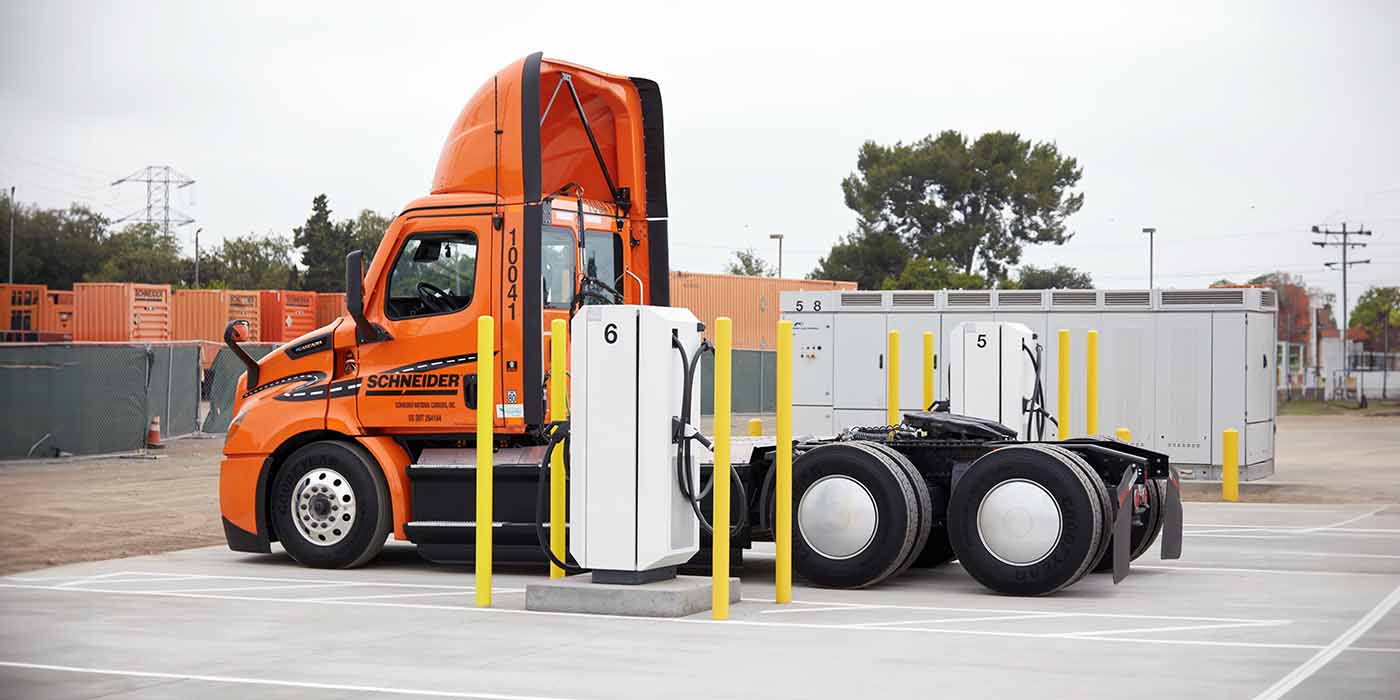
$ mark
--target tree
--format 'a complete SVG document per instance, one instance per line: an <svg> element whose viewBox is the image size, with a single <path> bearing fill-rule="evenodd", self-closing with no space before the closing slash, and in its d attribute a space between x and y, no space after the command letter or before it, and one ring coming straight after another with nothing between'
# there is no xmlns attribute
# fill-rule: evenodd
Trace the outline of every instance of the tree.
<svg viewBox="0 0 1400 700"><path fill-rule="evenodd" d="M362 210L356 218L333 222L326 194L319 194L313 200L312 213L304 225L293 229L293 244L301 250L301 263L306 268L301 280L301 289L330 292L345 291L345 257L353 250L364 250L367 256L373 256L391 220L371 210Z"/></svg>
<svg viewBox="0 0 1400 700"><path fill-rule="evenodd" d="M726 274L746 276L774 277L776 273L774 268L760 257L753 248L733 252L733 260L727 263L724 270Z"/></svg>
<svg viewBox="0 0 1400 700"><path fill-rule="evenodd" d="M347 252L355 250L362 250L366 260L371 259L377 250L393 218L385 216L368 209L362 209L355 219L343 221L342 225L348 227L347 233L351 246ZM341 263L343 269L343 255Z"/></svg>
<svg viewBox="0 0 1400 700"><path fill-rule="evenodd" d="M167 233L157 224L140 223L130 225L107 237L101 244L100 251L102 261L99 270L87 276L88 281L133 282L156 284L169 284L179 281L182 267L178 240L173 233Z"/></svg>
<svg viewBox="0 0 1400 700"><path fill-rule="evenodd" d="M243 289L296 288L298 280L292 257L293 249L291 241L283 236L249 234L245 236L227 238L213 257L220 269L218 278L210 276L228 288Z"/></svg>
<svg viewBox="0 0 1400 700"><path fill-rule="evenodd" d="M994 132L984 134L971 143L958 131L945 131L910 144L897 143L889 147L866 141L858 155L857 170L841 183L846 205L858 214L864 229L894 235L910 249L911 256L948 261L965 274L977 271L990 280L999 280L1018 262L1025 244L1062 244L1072 237L1064 222L1082 207L1083 195L1072 191L1083 174L1075 159L1062 155L1053 143L1033 143L1014 133ZM887 269L862 272L861 277L897 276L903 269ZM862 241L880 241L865 235Z"/></svg>
<svg viewBox="0 0 1400 700"><path fill-rule="evenodd" d="M336 226L332 221L327 195L319 194L313 200L312 213L303 226L293 229L293 244L302 250L301 263L306 268L301 280L302 289L318 291L344 291L344 258L350 249L347 227Z"/></svg>
<svg viewBox="0 0 1400 700"><path fill-rule="evenodd" d="M15 234L14 269L16 282L41 284L64 289L97 273L103 262L102 247L108 233L109 221L106 217L78 203L66 209L44 209L21 205L15 205ZM0 227L8 222L10 205L9 198L0 199ZM8 230L0 230L0 239L4 240L8 256Z"/></svg>
<svg viewBox="0 0 1400 700"><path fill-rule="evenodd" d="M859 222L856 231L846 236L832 248L828 255L820 259L816 268L808 277L812 279L855 281L860 289L883 289L887 280L899 276L907 265L911 257L909 250L897 234L878 230L866 223Z"/></svg>
<svg viewBox="0 0 1400 700"><path fill-rule="evenodd" d="M1361 329L1365 336L1364 346L1367 351L1381 352L1386 349L1386 333L1388 332L1389 347L1392 351L1400 348L1400 287L1371 287L1364 292L1351 312L1349 326L1352 330Z"/></svg>
<svg viewBox="0 0 1400 700"><path fill-rule="evenodd" d="M1015 286L1029 290L1056 289L1092 289L1094 285L1090 274L1065 265L1058 265L1047 268L1039 268L1032 265L1026 265L1018 269L1018 275Z"/></svg>
<svg viewBox="0 0 1400 700"><path fill-rule="evenodd" d="M930 260L926 258L917 258L910 261L897 277L887 278L883 284L883 289L985 289L990 286L987 279L974 273L968 273L954 268L953 264L945 260Z"/></svg>

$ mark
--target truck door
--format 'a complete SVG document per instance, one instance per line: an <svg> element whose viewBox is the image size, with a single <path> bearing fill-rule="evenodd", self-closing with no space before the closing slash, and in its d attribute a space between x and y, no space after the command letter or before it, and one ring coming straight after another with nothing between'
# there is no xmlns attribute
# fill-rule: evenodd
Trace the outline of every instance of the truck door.
<svg viewBox="0 0 1400 700"><path fill-rule="evenodd" d="M360 421L365 427L428 432L460 432L474 425L476 405L476 320L490 311L489 215L434 219L418 228L410 221L379 280L365 281L374 291L366 296L365 317L388 332L392 340L363 344L358 349L362 386L357 400Z"/></svg>

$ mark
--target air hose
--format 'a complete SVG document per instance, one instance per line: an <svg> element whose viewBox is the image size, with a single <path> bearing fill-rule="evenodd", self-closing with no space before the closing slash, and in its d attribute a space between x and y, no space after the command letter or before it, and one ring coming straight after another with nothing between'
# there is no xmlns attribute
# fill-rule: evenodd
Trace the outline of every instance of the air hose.
<svg viewBox="0 0 1400 700"><path fill-rule="evenodd" d="M681 413L672 439L679 444L677 455L677 476L679 490L689 503L701 526L705 531L713 535L713 525L704 515L701 502L712 490L714 482L713 477L697 494L689 466L691 462L690 441L698 441L708 449L714 449L711 442L691 426L692 389L694 378L703 354L714 349L707 341L702 339L701 345L693 357L689 357L679 339L673 335L672 345L681 356L684 372ZM743 506L738 520L730 529L731 536L736 536L748 523L747 492L737 472L731 469L730 478L734 485L738 500ZM687 428L694 432L686 434Z"/></svg>

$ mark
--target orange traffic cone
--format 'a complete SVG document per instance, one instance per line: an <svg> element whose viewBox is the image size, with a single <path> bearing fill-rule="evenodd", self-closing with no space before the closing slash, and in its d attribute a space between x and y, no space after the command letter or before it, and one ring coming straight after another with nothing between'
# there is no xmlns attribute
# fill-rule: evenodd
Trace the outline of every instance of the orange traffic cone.
<svg viewBox="0 0 1400 700"><path fill-rule="evenodd" d="M149 421L146 442L148 447L157 448L161 448L160 435L160 416L155 416Z"/></svg>

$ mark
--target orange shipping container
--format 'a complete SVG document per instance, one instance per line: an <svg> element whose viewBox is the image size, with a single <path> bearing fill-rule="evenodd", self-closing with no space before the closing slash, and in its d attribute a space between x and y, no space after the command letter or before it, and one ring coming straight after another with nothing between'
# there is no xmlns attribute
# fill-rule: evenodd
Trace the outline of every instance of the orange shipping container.
<svg viewBox="0 0 1400 700"><path fill-rule="evenodd" d="M316 326L322 327L347 314L346 293L317 293Z"/></svg>
<svg viewBox="0 0 1400 700"><path fill-rule="evenodd" d="M46 285L14 284L0 284L0 331L40 331L41 309L46 290Z"/></svg>
<svg viewBox="0 0 1400 700"><path fill-rule="evenodd" d="M45 293L39 329L46 332L67 334L70 339L75 330L75 296L73 291L50 290Z"/></svg>
<svg viewBox="0 0 1400 700"><path fill-rule="evenodd" d="M166 341L170 339L171 325L170 304L171 286L134 283L75 283L74 287L75 301L75 339L79 341Z"/></svg>
<svg viewBox="0 0 1400 700"><path fill-rule="evenodd" d="M779 318L779 293L785 291L856 290L856 282L790 279L703 273L672 272L670 278L670 302L673 307L687 307L711 330L716 316L727 316L733 320L733 343L735 348L762 350L775 349L776 323Z"/></svg>
<svg viewBox="0 0 1400 700"><path fill-rule="evenodd" d="M259 339L263 342L287 342L316 329L316 292L311 292L280 290L262 290L260 294L261 334Z"/></svg>
<svg viewBox="0 0 1400 700"><path fill-rule="evenodd" d="M174 292L172 304L172 340L194 340L221 341L228 322L236 320L247 320L250 327L245 331L244 340L256 342L260 336L260 293L256 291L222 290L178 290Z"/></svg>

